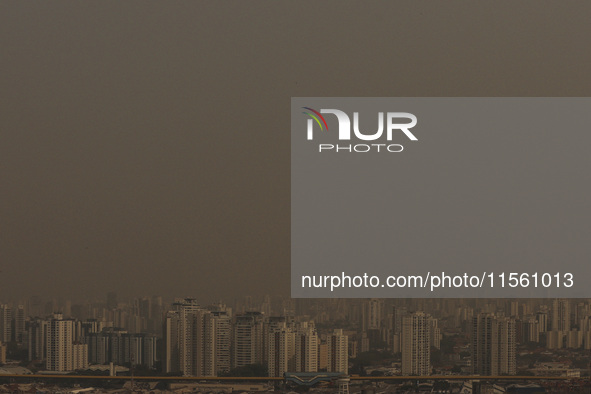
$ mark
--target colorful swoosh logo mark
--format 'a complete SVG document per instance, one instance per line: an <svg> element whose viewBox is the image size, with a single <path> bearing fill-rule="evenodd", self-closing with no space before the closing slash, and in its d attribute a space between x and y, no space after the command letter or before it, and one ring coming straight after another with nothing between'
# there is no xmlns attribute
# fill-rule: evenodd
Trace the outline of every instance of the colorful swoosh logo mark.
<svg viewBox="0 0 591 394"><path fill-rule="evenodd" d="M326 128L327 132L328 131L328 127L326 122L323 116L317 111L311 108L307 107L301 107L308 110L312 112L312 113L303 111L302 113L307 115L314 119L319 126L320 126L321 130L325 130L322 124L323 123ZM320 120L321 118L322 122L321 124Z"/></svg>

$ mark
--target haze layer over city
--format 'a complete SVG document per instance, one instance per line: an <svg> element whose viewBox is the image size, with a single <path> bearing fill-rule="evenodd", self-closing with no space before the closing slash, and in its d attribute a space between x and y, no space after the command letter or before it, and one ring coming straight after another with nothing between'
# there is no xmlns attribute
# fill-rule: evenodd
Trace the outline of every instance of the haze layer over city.
<svg viewBox="0 0 591 394"><path fill-rule="evenodd" d="M3 52L0 76L0 184L2 188L0 254L0 392L137 392L229 392L308 390L305 374L322 375L313 390L344 393L403 392L419 390L458 392L536 390L540 392L589 393L590 309L589 299L290 299L290 153L289 106L291 97L587 97L591 91L588 4L541 1L477 3L361 2L223 2L106 2L0 2L0 46ZM557 198L564 198L564 212L548 212L531 202L542 225L529 244L506 242L535 263L538 245L552 245L556 232L587 246L588 208L584 193L574 202L557 189ZM510 206L512 189L501 176L490 188L491 210L502 208L492 196L505 193ZM568 158L567 138L557 130L553 159ZM261 378L248 385L225 386L222 377ZM564 258L588 259L584 251L564 250ZM515 230L520 217L509 215L504 228ZM171 380L134 382L133 377L179 378ZM429 249L419 239L407 248ZM589 184L588 173L581 170L580 185ZM393 257L392 265L404 264L405 255Z"/></svg>

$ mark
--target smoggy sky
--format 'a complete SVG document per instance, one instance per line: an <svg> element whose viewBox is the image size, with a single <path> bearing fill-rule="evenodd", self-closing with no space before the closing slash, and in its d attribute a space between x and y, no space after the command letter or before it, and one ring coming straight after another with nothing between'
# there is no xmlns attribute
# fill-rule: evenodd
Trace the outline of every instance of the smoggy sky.
<svg viewBox="0 0 591 394"><path fill-rule="evenodd" d="M37 294L52 297L96 297L113 290L124 296L154 294L212 299L238 295L289 294L290 212L290 96L589 96L591 91L590 4L582 2L509 1L483 2L272 1L232 2L218 1L78 2L0 2L0 226L0 301Z"/></svg>

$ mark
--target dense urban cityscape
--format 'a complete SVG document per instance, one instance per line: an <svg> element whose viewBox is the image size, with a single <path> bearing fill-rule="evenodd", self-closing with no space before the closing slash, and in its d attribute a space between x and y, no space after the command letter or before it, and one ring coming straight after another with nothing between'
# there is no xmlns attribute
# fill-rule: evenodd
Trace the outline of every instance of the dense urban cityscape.
<svg viewBox="0 0 591 394"><path fill-rule="evenodd" d="M159 295L121 301L112 291L104 299L78 303L68 300L45 299L41 296L0 304L0 374L13 377L17 375L81 375L128 376L282 378L293 375L299 378L325 373L333 379L338 376L384 378L373 386L388 383L388 390L402 390L439 385L441 390L471 390L471 379L443 383L439 377L470 376L478 377L531 376L533 381L510 381L493 383L497 391L516 392L521 386L532 392L559 392L569 385L569 391L588 392L591 343L591 305L588 299L296 299L281 297L244 297L202 305L194 298L180 298L166 302ZM201 383L169 383L166 390L196 390ZM273 379L258 387L257 391L269 391L277 388ZM534 381L536 377L555 377L564 379ZM356 390L356 381L351 381L346 389ZM430 376L438 376L437 382L426 380ZM486 392L484 383L477 392ZM401 379L388 381L389 377Z"/></svg>

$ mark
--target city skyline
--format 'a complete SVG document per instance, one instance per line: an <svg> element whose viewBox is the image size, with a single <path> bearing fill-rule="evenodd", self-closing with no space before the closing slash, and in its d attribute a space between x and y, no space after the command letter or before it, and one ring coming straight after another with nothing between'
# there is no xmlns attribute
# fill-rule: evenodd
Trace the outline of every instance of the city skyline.
<svg viewBox="0 0 591 394"><path fill-rule="evenodd" d="M469 352L454 363L466 362L466 372L488 375L506 374L513 375L524 364L516 365L516 347L531 353L533 345L560 355L564 350L591 349L591 300L547 299L512 300L502 299L485 300L437 299L359 299L307 300L268 296L236 298L228 303L204 304L193 298L177 298L170 304L158 296L138 298L129 302L119 300L115 293L110 292L100 302L83 304L44 302L38 297L33 297L23 304L0 304L0 341L6 344L13 343L10 353L14 355L15 349L27 350L29 359L34 360L36 355L48 353L43 348L45 330L56 330L67 335L68 353L87 354L92 363L97 364L97 347L83 350L73 345L92 343L90 335L128 335L152 335L160 341L158 356L152 351L151 367L158 360L163 361L163 345L168 362L159 365L163 372L185 371L186 375L214 376L228 372L230 368L269 363L274 377L276 373L320 370L320 364L330 371L331 342L328 338L338 332L348 338L347 353L350 360L367 351L389 352L393 355L400 354L401 375L430 374L430 369L441 365L441 354L432 359L435 349L448 355ZM453 351L449 348L451 337L460 344L460 350ZM195 364L193 350L203 357L201 363ZM64 365L75 365L73 356L63 361ZM196 338L188 332L202 332ZM189 335L184 339L173 332ZM116 357L129 361L129 355ZM48 354L46 365L53 365ZM273 333L275 340L266 338Z"/></svg>
<svg viewBox="0 0 591 394"><path fill-rule="evenodd" d="M195 298L177 298L169 302L158 296L144 296L128 300L110 291L96 302L60 301L31 297L22 304L0 304L0 376L22 379L29 377L39 386L54 373L81 383L90 376L123 379L132 375L137 377L139 387L147 388L141 379L163 380L159 384L171 389L180 385L213 385L225 390L245 379L255 379L260 385L247 390L278 390L286 386L297 387L312 378L350 385L357 390L363 383L352 380L377 379L364 384L379 385L382 379L392 391L412 389L418 376L424 385L459 390L479 385L509 388L526 381L529 387L587 392L591 370L591 299L296 299L280 296L238 297L209 304ZM112 381L106 385L113 390L121 384ZM312 390L326 390L325 386L317 384ZM62 379L61 387L67 387L67 381Z"/></svg>

